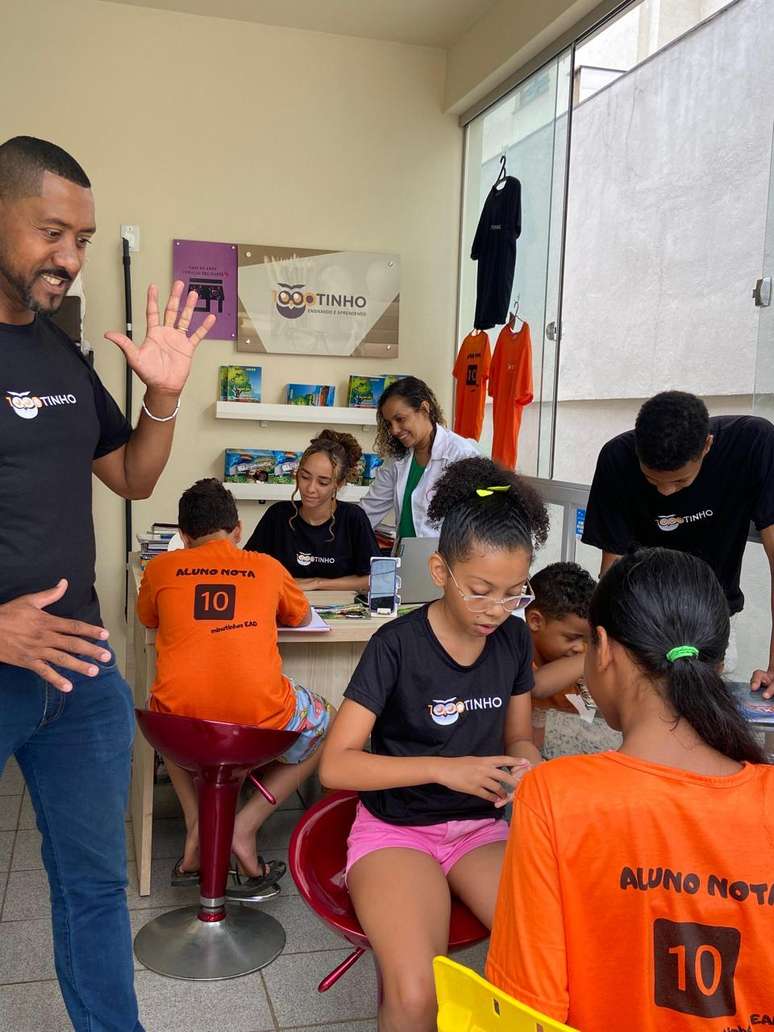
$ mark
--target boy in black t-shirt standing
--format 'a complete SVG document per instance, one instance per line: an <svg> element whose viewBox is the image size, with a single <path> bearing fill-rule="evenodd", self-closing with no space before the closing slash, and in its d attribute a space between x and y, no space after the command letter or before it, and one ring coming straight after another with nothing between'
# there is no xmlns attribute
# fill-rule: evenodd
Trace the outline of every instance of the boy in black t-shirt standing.
<svg viewBox="0 0 774 1032"><path fill-rule="evenodd" d="M711 418L703 401L692 394L672 390L654 396L641 407L634 429L609 441L600 452L590 494L582 540L603 550L602 573L622 555L640 546L661 546L688 552L705 560L714 570L726 594L732 616L742 610L745 601L740 586L741 566L751 520L758 529L774 579L774 426L765 419L748 416L719 416ZM752 689L763 688L766 698L774 693L774 632L766 667L753 672ZM726 664L729 673L736 653L733 631Z"/></svg>
<svg viewBox="0 0 774 1032"><path fill-rule="evenodd" d="M16 137L0 146L0 773L14 754L27 783L42 836L42 854L50 885L56 970L71 1022L78 1032L142 1032L133 985L133 963L126 895L125 815L134 724L131 693L106 642L94 586L95 545L91 508L92 473L124 499L149 497L168 458L180 393L188 377L193 352L216 318L209 315L189 338L188 334L198 295L190 292L180 312L183 283L176 283L160 321L156 286L148 288L147 336L140 347L116 332L105 335L122 349L130 367L147 387L137 428L133 430L77 348L46 318L56 311L82 266L87 245L95 231L94 206L89 180L77 161L56 145L30 137Z"/></svg>

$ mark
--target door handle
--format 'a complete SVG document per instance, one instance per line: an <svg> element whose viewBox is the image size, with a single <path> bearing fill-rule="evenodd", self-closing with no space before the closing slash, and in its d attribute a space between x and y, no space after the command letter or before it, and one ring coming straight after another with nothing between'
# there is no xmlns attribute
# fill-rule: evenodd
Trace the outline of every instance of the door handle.
<svg viewBox="0 0 774 1032"><path fill-rule="evenodd" d="M558 340L559 336L559 324L555 321L550 321L545 328L545 334L547 338L552 341Z"/></svg>
<svg viewBox="0 0 774 1032"><path fill-rule="evenodd" d="M767 276L757 280L752 292L752 296L757 307L770 307L772 298L772 276Z"/></svg>

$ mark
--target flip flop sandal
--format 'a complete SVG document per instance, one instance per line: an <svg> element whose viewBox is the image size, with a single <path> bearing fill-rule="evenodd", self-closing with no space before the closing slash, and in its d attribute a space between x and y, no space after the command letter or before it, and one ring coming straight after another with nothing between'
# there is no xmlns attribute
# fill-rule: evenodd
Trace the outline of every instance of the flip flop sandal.
<svg viewBox="0 0 774 1032"><path fill-rule="evenodd" d="M287 866L283 860L273 860L266 863L261 856L257 856L258 864L265 869L265 873L258 877L241 878L237 875L238 885L226 887L226 897L233 900L240 900L244 902L260 902L279 894L279 889L276 883L286 874Z"/></svg>
<svg viewBox="0 0 774 1032"><path fill-rule="evenodd" d="M184 857L181 857L174 865L170 881L171 886L176 887L184 887L198 884L200 875L198 871L185 871L180 868Z"/></svg>

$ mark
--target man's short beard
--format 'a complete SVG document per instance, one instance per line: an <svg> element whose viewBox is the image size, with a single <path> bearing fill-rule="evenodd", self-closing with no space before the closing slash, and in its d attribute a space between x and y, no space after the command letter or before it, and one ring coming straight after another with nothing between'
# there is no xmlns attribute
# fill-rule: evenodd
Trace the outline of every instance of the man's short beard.
<svg viewBox="0 0 774 1032"><path fill-rule="evenodd" d="M54 304L47 305L34 299L31 292L32 284L24 281L9 269L5 263L2 248L0 248L0 279L4 280L14 290L20 303L29 311L49 316L55 314L60 307L66 292L56 299Z"/></svg>

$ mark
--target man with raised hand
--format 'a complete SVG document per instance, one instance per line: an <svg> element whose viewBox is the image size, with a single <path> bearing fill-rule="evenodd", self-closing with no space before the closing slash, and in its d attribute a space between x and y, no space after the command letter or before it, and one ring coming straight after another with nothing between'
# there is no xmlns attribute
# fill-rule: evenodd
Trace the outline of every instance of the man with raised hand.
<svg viewBox="0 0 774 1032"><path fill-rule="evenodd" d="M129 365L146 387L140 419L133 430L80 352L50 320L81 268L96 225L90 182L80 165L59 146L32 137L16 137L0 145L0 772L14 754L25 778L42 836L42 854L50 885L56 971L68 1012L77 1032L142 1032L133 985L132 948L126 898L125 825L134 721L131 691L117 669L95 593L95 546L92 513L92 473L123 499L145 498L151 494L169 456L179 401L196 347L216 320L209 315L195 333L187 334L198 297L190 292L180 312L183 283L175 283L161 321L156 286L147 291L147 335L140 346L118 333L105 334L124 352Z"/></svg>

